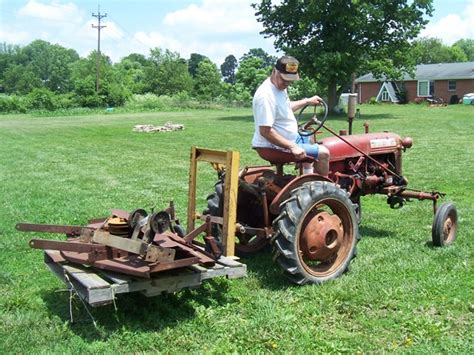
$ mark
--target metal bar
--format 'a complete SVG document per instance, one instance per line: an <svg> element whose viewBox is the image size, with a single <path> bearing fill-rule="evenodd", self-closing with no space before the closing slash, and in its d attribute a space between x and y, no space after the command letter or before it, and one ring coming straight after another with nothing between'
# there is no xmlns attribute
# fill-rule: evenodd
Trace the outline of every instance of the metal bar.
<svg viewBox="0 0 474 355"><path fill-rule="evenodd" d="M62 225L36 224L23 223L18 223L15 228L20 231L32 232L55 233L61 233L78 236L82 234L89 234L94 232L94 228L80 226Z"/></svg>
<svg viewBox="0 0 474 355"><path fill-rule="evenodd" d="M52 250L69 251L73 251L81 253L104 251L107 249L104 245L81 243L83 242L65 241L47 240L37 239L32 239L29 243L30 247L34 249Z"/></svg>
<svg viewBox="0 0 474 355"><path fill-rule="evenodd" d="M150 265L150 273L158 272L168 270L184 267L199 263L199 258L197 257L187 257L189 258L180 259L173 261L169 262L159 263L155 265Z"/></svg>
<svg viewBox="0 0 474 355"><path fill-rule="evenodd" d="M194 239L195 238L201 233L205 231L207 227L207 224L205 223L193 230L185 236L184 241L185 239L186 243L191 244Z"/></svg>
<svg viewBox="0 0 474 355"><path fill-rule="evenodd" d="M437 192L425 192L419 191L405 190L400 193L396 195L406 198L415 198L419 200L430 200L435 201L440 198L440 194Z"/></svg>
<svg viewBox="0 0 474 355"><path fill-rule="evenodd" d="M94 242L112 247L130 252L131 253L142 255L145 255L147 250L147 244L142 242L143 241L129 239L110 235L108 232L101 231L97 231L94 233L93 240Z"/></svg>
<svg viewBox="0 0 474 355"><path fill-rule="evenodd" d="M139 240L133 240L121 237L111 235L107 232L101 231L96 231L93 238L94 242L98 243L143 256L145 257L146 261L154 262L159 261L171 261L174 259L176 251L174 249L164 248L160 246L150 245Z"/></svg>

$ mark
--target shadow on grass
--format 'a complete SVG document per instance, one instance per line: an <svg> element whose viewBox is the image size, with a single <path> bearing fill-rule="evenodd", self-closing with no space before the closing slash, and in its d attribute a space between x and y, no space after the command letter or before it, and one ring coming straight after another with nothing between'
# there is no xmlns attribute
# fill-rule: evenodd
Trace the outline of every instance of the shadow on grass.
<svg viewBox="0 0 474 355"><path fill-rule="evenodd" d="M280 267L273 260L270 247L255 255L243 258L239 261L247 265L247 272L252 275L253 278L257 279L260 285L264 288L274 290L283 290L293 286L284 275Z"/></svg>
<svg viewBox="0 0 474 355"><path fill-rule="evenodd" d="M72 310L70 306L70 295L68 291L60 292L44 292L42 297L50 311L64 322L70 322L69 329L84 340L88 342L93 342L99 340L106 340L118 331L131 333L140 332L159 332L164 329L177 326L182 321L192 319L196 316L196 308L202 306L206 308L219 306L238 301L229 296L229 282L223 277L204 281L202 286L197 289L185 289L173 294L166 293L152 297L147 297L137 292L125 294L119 294L114 304L96 307L87 306L87 310L77 295L73 297ZM74 320L71 323L71 312ZM93 326L95 320L97 327Z"/></svg>
<svg viewBox="0 0 474 355"><path fill-rule="evenodd" d="M364 226L360 226L359 228L359 232L362 239L369 237L370 238L389 238L394 237L393 232L381 229L370 227Z"/></svg>

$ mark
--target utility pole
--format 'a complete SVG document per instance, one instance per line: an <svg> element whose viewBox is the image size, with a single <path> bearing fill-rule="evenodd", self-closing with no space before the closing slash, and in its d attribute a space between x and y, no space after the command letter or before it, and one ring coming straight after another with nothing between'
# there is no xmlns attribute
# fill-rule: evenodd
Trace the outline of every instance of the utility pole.
<svg viewBox="0 0 474 355"><path fill-rule="evenodd" d="M97 15L93 13L92 12L92 16L97 18L98 22L97 26L93 24L92 23L92 28L97 28L98 32L97 57L96 55L96 92L100 91L99 90L100 72L100 54L101 56L100 47L100 32L102 28L106 27L105 25L101 25L101 19L107 16L107 13L101 15L100 10L100 4L98 7L98 13Z"/></svg>

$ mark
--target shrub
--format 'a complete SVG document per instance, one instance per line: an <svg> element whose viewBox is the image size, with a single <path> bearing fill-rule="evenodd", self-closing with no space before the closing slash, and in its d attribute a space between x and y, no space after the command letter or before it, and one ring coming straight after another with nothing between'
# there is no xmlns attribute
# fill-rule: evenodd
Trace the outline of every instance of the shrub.
<svg viewBox="0 0 474 355"><path fill-rule="evenodd" d="M54 93L48 89L44 88L34 88L27 96L27 100L28 98L30 108L36 110L43 110L52 111L56 109L56 102Z"/></svg>
<svg viewBox="0 0 474 355"><path fill-rule="evenodd" d="M26 97L22 96L12 95L8 95L2 94L0 97L0 113L26 113L28 110L28 105Z"/></svg>
<svg viewBox="0 0 474 355"><path fill-rule="evenodd" d="M379 103L376 98L377 97L370 97L368 101L368 104L373 104L371 105L379 104Z"/></svg>

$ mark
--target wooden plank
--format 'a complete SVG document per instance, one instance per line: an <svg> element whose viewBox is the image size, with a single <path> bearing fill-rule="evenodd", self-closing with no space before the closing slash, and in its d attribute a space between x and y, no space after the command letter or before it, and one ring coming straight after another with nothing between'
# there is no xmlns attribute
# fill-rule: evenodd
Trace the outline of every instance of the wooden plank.
<svg viewBox="0 0 474 355"><path fill-rule="evenodd" d="M224 164L226 163L226 153L225 151L221 151L202 148L196 148L196 160L198 161L202 161L211 163Z"/></svg>
<svg viewBox="0 0 474 355"><path fill-rule="evenodd" d="M237 214L238 184L238 179L240 155L239 152L233 151L228 151L226 158L226 172L224 186L225 184L224 201L223 222L222 239L223 251L225 256L234 256L235 250L235 229Z"/></svg>
<svg viewBox="0 0 474 355"><path fill-rule="evenodd" d="M221 256L218 260L218 262L219 264L231 267L239 267L245 264L243 264L231 258L223 256Z"/></svg>
<svg viewBox="0 0 474 355"><path fill-rule="evenodd" d="M229 257L221 257L213 267L206 267L196 264L183 268L156 274L150 279L143 279L108 271L101 270L77 264L73 264L66 261L55 262L55 255L56 251L45 251L45 262L49 269L69 287L73 286L78 295L92 306L98 306L111 303L117 294L135 292L139 291L149 298L166 292L171 293L186 288L198 288L204 280L224 276L228 278L246 277L247 266Z"/></svg>
<svg viewBox="0 0 474 355"><path fill-rule="evenodd" d="M74 265L68 264L70 265L63 265L63 269L74 278L77 280L88 289L108 288L110 287L110 283L106 281L93 271L82 266Z"/></svg>
<svg viewBox="0 0 474 355"><path fill-rule="evenodd" d="M113 300L114 296L114 292L111 288L89 289L85 286L79 281L71 276L68 276L65 272L64 265L59 264L52 262L46 264L51 271L60 279L61 279L68 288L72 285L78 296L92 306L97 306L101 305L110 304Z"/></svg>
<svg viewBox="0 0 474 355"><path fill-rule="evenodd" d="M142 292L145 296L150 297L158 295L164 292L168 292L169 293L178 291L184 288L194 288L200 286L202 282L202 278L200 273L192 272L175 275L163 276L152 279L153 281L152 286L146 289Z"/></svg>
<svg viewBox="0 0 474 355"><path fill-rule="evenodd" d="M197 149L194 145L191 149L190 164L189 180L188 185L188 197L187 220L187 234L191 232L195 228L196 210L196 196L197 174L197 161L196 159Z"/></svg>

